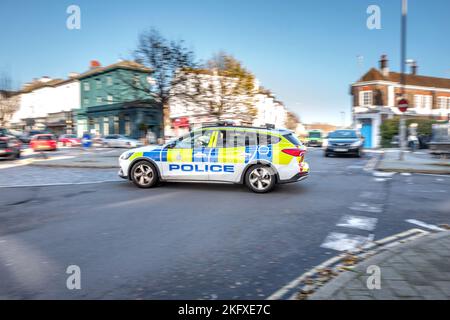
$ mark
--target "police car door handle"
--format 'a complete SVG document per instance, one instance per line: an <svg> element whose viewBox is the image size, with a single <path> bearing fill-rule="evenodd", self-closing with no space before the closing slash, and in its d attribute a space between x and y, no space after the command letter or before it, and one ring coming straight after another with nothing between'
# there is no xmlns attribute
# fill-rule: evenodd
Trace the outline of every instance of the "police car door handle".
<svg viewBox="0 0 450 320"><path fill-rule="evenodd" d="M199 152L198 152L193 156L198 157L206 157L207 155L203 153Z"/></svg>

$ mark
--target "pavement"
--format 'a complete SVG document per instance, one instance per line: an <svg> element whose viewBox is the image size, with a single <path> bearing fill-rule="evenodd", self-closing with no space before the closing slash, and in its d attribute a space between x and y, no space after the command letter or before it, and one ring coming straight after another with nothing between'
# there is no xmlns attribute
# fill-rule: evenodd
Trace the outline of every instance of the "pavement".
<svg viewBox="0 0 450 320"><path fill-rule="evenodd" d="M399 160L399 150L385 150L381 159L378 163L376 169L380 171L393 172L419 173L430 174L450 174L450 159L441 159L434 157L426 151L409 152L405 152L403 161Z"/></svg>
<svg viewBox="0 0 450 320"><path fill-rule="evenodd" d="M152 189L137 189L130 181L121 180L92 184L88 182L102 180L101 174L109 174L116 179L116 169L47 168L27 165L0 169L0 225L0 299L266 299L302 274L331 257L356 247L413 228L428 230L434 226L449 222L450 177L413 174L408 175L374 172L378 154L369 154L364 158L338 157L325 158L321 149L309 149L307 155L312 172L308 179L300 183L281 185L269 194L255 194L238 185L167 183ZM67 268L72 264L81 268L82 290L67 290ZM70 172L78 172L78 184L59 185ZM294 292L287 292L279 299L288 299ZM33 176L36 181L26 184Z"/></svg>
<svg viewBox="0 0 450 320"><path fill-rule="evenodd" d="M386 249L362 262L352 269L342 273L319 289L307 299L312 300L450 300L450 231L442 231L415 240L407 243L403 243L391 248ZM370 278L373 273L368 273L368 269L375 266L379 268L380 280L380 287L369 289L368 282L372 283Z"/></svg>
<svg viewBox="0 0 450 320"><path fill-rule="evenodd" d="M76 168L99 169L110 169L119 167L118 162L118 158L126 149L102 149L98 150L86 151L82 151L79 155L71 157L65 157L53 159L49 159L45 161L35 161L30 164L36 166L42 167L61 168Z"/></svg>

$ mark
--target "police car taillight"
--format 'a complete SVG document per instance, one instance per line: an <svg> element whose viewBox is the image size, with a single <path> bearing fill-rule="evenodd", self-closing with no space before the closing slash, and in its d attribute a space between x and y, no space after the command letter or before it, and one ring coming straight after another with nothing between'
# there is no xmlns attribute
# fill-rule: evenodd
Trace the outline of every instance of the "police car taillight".
<svg viewBox="0 0 450 320"><path fill-rule="evenodd" d="M289 155L296 157L300 157L304 155L304 150L295 148L291 148L287 149L284 149L281 151Z"/></svg>

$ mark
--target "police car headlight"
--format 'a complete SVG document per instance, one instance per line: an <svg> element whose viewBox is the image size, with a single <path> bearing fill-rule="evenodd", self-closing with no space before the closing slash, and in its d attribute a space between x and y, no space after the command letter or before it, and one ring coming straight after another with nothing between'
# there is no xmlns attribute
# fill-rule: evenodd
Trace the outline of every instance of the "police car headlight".
<svg viewBox="0 0 450 320"><path fill-rule="evenodd" d="M127 160L132 156L134 152L125 152L127 153L123 153L120 157L121 160Z"/></svg>
<svg viewBox="0 0 450 320"><path fill-rule="evenodd" d="M350 146L354 147L357 147L361 146L362 142L361 141L357 141L351 144L353 145Z"/></svg>

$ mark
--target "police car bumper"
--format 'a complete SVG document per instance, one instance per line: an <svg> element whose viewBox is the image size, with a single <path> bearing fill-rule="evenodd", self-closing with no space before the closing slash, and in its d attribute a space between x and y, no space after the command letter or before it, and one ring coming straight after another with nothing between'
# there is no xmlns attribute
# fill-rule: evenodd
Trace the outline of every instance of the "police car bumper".
<svg viewBox="0 0 450 320"><path fill-rule="evenodd" d="M289 179L285 180L281 180L280 179L279 184L284 184L298 182L302 181L308 178L309 176L309 172L302 172L298 173L293 177Z"/></svg>
<svg viewBox="0 0 450 320"><path fill-rule="evenodd" d="M124 174L123 170L121 168L118 173L118 176L123 179L128 179L128 176Z"/></svg>

